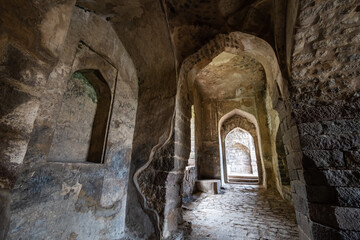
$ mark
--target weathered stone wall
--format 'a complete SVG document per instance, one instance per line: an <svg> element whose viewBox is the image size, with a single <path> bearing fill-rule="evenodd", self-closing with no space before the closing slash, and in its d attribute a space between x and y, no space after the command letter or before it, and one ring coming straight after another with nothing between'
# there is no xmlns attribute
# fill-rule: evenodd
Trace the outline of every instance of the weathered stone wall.
<svg viewBox="0 0 360 240"><path fill-rule="evenodd" d="M294 36L294 49L292 58L290 87L292 108L299 130L301 149L297 149L296 157L289 159L290 176L292 181L294 202L301 234L301 239L359 239L360 233L359 212L359 164L360 132L359 128L360 106L359 90L360 64L359 49L360 41L360 21L359 2L355 0L327 1L318 1L300 1L296 32Z"/></svg>
<svg viewBox="0 0 360 240"><path fill-rule="evenodd" d="M202 140L201 131L203 124L202 119L201 115L202 116L203 109L202 108L202 101L201 97L196 88L193 88L192 91L193 95L195 118L195 162L196 166L198 165L197 161L198 161L200 154L201 156L202 148Z"/></svg>
<svg viewBox="0 0 360 240"><path fill-rule="evenodd" d="M190 152L188 163L188 166L195 166L196 151L195 130L195 117L194 106L192 106L191 111L190 128L191 131L190 132Z"/></svg>
<svg viewBox="0 0 360 240"><path fill-rule="evenodd" d="M250 152L248 148L243 145L238 144L234 144L229 146L228 144L225 144L226 148L227 164L227 171L229 175L232 175L251 174L253 173L252 169L251 162Z"/></svg>
<svg viewBox="0 0 360 240"><path fill-rule="evenodd" d="M61 1L47 1L43 3L28 1L24 2L18 1L5 1L0 1L0 87L1 91L0 98L1 103L0 110L0 153L1 157L0 164L0 194L1 216L0 236L1 240L6 236L10 220L10 191L14 186L17 176L17 172L23 161L33 128L34 121L39 107L41 94L46 83L48 77L57 60L65 39L71 16L71 11L75 3L75 0Z"/></svg>
<svg viewBox="0 0 360 240"><path fill-rule="evenodd" d="M287 165L287 169L284 170L288 172L289 178L291 180L291 175L297 174L294 170L294 162L297 162L299 157L301 157L298 152L300 148L300 145L297 127L290 110L290 104L287 100L285 101L279 101L276 107L278 113L279 119L279 124L278 129L276 133L277 135L273 140L276 144L277 158L272 160L275 167L273 170L278 174L278 178L276 178L276 186L282 197L288 200L291 200L291 195L290 193L289 186L285 186L285 185L282 181L281 171L279 162L282 158L286 158ZM282 149L278 153L279 146L281 143L283 147L285 152L283 154ZM288 99L288 90L286 90L286 94L284 98L285 99ZM290 192L295 192L293 187Z"/></svg>
<svg viewBox="0 0 360 240"><path fill-rule="evenodd" d="M76 238L83 239L103 237L113 239L124 237L125 227L126 191L128 183L128 175L137 103L137 76L131 59L109 23L96 15L78 8L74 8L69 29L66 38L64 46L60 52L60 58L55 67L45 81L43 91L39 98L40 103L31 137L20 173L11 195L11 222L7 239L32 238L50 238L57 239ZM66 87L72 73L83 69L91 69L98 70L107 81L110 89L114 89L112 101L113 107L106 144L104 164L47 162L48 155Z"/></svg>
<svg viewBox="0 0 360 240"><path fill-rule="evenodd" d="M148 0L133 0L125 2L114 1L111 5L104 1L81 1L84 6L100 13L111 22L120 39L131 56L138 73L139 95L139 102L137 111L129 178L128 197L126 219L126 229L128 236L132 239L160 238L162 231L159 218L163 213L157 212L157 205L161 210L166 203L162 200L166 198L166 188L162 187L172 175L166 165L170 159L166 160L169 153L173 152L173 146L164 144L171 138L172 124L174 113L176 89L176 64L168 30L166 19L160 1ZM180 184L178 188L174 188L180 198ZM159 158L164 154L163 161Z"/></svg>
<svg viewBox="0 0 360 240"><path fill-rule="evenodd" d="M184 174L184 178L182 184L182 195L183 199L185 198L189 199L192 195L195 190L195 183L197 179L197 168L194 166L187 166L185 169Z"/></svg>
<svg viewBox="0 0 360 240"><path fill-rule="evenodd" d="M131 56L137 71L139 90L139 102L137 112L129 177L129 185L127 190L126 225L126 232L129 238L136 239L161 238L163 226L159 223L163 220L163 212L157 212L164 208L167 189L163 187L167 180L173 176L167 166L169 160L171 166L172 161L167 158L172 153L174 148L172 144L167 144L170 140L173 142L172 128L174 113L176 89L176 63L164 11L161 1L147 0L111 1L78 0L77 5L85 10L94 12L112 25L120 39Z"/></svg>

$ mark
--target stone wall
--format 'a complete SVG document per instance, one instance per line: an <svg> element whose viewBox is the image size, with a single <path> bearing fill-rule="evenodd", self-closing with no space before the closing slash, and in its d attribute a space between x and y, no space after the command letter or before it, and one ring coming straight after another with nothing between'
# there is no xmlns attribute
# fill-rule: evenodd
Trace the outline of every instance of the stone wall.
<svg viewBox="0 0 360 240"><path fill-rule="evenodd" d="M180 199L180 180L172 189L172 179L179 173L175 168L172 172L172 155L174 147L169 141L173 142L173 125L176 89L177 65L164 11L161 1L147 0L113 1L101 1L77 0L77 5L87 11L93 12L113 26L118 36L133 60L137 73L137 81L139 88L139 97L134 134L134 138L128 140L133 141L127 195L126 218L126 235L132 239L157 239L162 237L164 233L168 235L169 233L162 223L164 219L165 200L168 193L165 187L169 179L169 191L174 190ZM177 229L177 222L174 222L172 229ZM183 170L178 176L183 176Z"/></svg>
<svg viewBox="0 0 360 240"><path fill-rule="evenodd" d="M47 79L57 60L65 39L70 20L72 8L76 4L74 0L66 1L47 1L43 4L27 1L22 3L5 1L0 1L0 86L1 90L0 99L1 103L0 112L0 151L1 155L0 168L0 195L1 215L0 238L4 239L7 233L10 222L10 191L14 187L18 174L19 168L23 162L34 125L35 120L40 103L40 98Z"/></svg>
<svg viewBox="0 0 360 240"><path fill-rule="evenodd" d="M301 239L324 239L330 236L335 239L358 239L360 228L359 222L354 220L360 217L358 209L359 205L358 152L360 147L359 122L360 105L359 96L359 72L360 68L359 57L359 10L358 1L347 0L345 1L301 1L297 22L298 28L294 36L295 41L291 69L292 74L291 79L292 107L299 130L301 144L302 162L290 161L291 167L291 178L295 192L295 206L303 206L296 208L298 221L301 228Z"/></svg>
<svg viewBox="0 0 360 240"><path fill-rule="evenodd" d="M177 176L178 171L172 168L172 159L168 158L174 150L173 145L167 145L169 139L173 140L172 130L174 114L177 76L175 58L168 31L168 27L162 6L161 1L145 0L133 0L125 2L116 0L110 4L103 1L97 1L94 5L92 1L82 1L85 7L93 6L94 12L99 8L104 9L101 13L104 18L108 18L128 52L131 56L137 71L139 88L139 97L134 136L129 178L128 195L126 218L126 230L130 239L160 238L165 231L166 236L171 233L163 229L161 209L165 208L167 191L164 187L168 180L172 181L174 176ZM174 190L180 199L180 192L181 180L177 180L176 187L168 189ZM177 222L174 223L170 231L177 229ZM183 171L178 178L182 179Z"/></svg>
<svg viewBox="0 0 360 240"><path fill-rule="evenodd" d="M227 166L227 170L228 174L234 176L244 174L253 174L251 162L250 152L248 148L242 145L234 143L236 144L234 144L230 146L226 146Z"/></svg>
<svg viewBox="0 0 360 240"><path fill-rule="evenodd" d="M360 147L359 122L360 113L359 82L360 63L359 50L360 39L359 31L360 23L359 2L355 0L334 1L300 1L299 12L297 20L297 28L294 37L294 49L292 58L290 87L292 108L299 130L301 149L297 149L297 157L289 161L290 175L294 191L293 197L301 232L301 239L326 239L330 238L339 239L358 239L360 234L360 223L354 219L360 218L359 205L359 151Z"/></svg>
<svg viewBox="0 0 360 240"><path fill-rule="evenodd" d="M125 227L126 190L131 152L137 102L137 76L131 59L110 24L94 14L78 8L73 8L71 20L63 48L59 49L59 59L49 76L45 78L42 91L39 95L39 104L38 111L34 113L34 125L21 170L18 174L11 196L11 221L8 234L8 239L30 238L52 238L56 239L77 238L82 239L103 237L112 239L124 237ZM99 71L113 91L112 98L113 107L106 142L104 164L84 163L65 163L67 159L57 162L48 162L48 155L56 126L67 84L73 72L84 69L93 69Z"/></svg>
<svg viewBox="0 0 360 240"><path fill-rule="evenodd" d="M197 179L197 168L194 166L187 166L185 169L184 174L184 178L182 184L182 197L186 199L190 199L195 190L195 183Z"/></svg>

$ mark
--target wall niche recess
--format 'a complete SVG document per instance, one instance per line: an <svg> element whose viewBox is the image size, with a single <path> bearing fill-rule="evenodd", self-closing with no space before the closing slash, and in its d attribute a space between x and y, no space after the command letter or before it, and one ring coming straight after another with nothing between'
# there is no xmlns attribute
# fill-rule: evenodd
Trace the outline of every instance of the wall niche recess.
<svg viewBox="0 0 360 240"><path fill-rule="evenodd" d="M106 138L108 130L110 111L111 113L111 91L106 81L98 70L80 70L73 73L68 81L57 120L56 126L48 158L49 162L92 163L103 163L104 159L106 144Z"/></svg>

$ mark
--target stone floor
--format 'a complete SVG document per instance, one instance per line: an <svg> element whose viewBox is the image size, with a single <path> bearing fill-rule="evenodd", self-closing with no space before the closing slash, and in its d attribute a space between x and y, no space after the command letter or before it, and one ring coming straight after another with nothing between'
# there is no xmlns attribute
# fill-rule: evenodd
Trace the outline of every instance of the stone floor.
<svg viewBox="0 0 360 240"><path fill-rule="evenodd" d="M233 184L227 186L223 193L217 195L201 194L195 202L184 205L184 221L191 222L192 230L191 235L186 239L199 240L205 239L228 240L232 239L243 240L258 239L279 240L294 240L298 239L298 233L294 210L292 206L282 199L278 193L273 191L263 189L256 185L245 185Z"/></svg>

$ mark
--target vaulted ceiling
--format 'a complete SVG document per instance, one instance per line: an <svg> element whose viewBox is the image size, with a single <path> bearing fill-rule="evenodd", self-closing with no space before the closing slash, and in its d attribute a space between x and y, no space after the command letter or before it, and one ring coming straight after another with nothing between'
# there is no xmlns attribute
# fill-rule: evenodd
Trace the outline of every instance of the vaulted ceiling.
<svg viewBox="0 0 360 240"><path fill-rule="evenodd" d="M266 40L271 44L275 40L273 39L272 18L272 0L181 0L164 0L170 29L176 50L177 57L180 61L188 56L210 40L216 35L220 33L227 33L235 31L239 31L252 34Z"/></svg>
<svg viewBox="0 0 360 240"><path fill-rule="evenodd" d="M195 79L195 85L199 91L203 99L210 99L214 100L231 99L238 97L252 96L257 92L263 91L265 88L265 74L262 65L253 58L246 55L235 55L227 52L223 52L216 57L204 68L198 73Z"/></svg>
<svg viewBox="0 0 360 240"><path fill-rule="evenodd" d="M167 30L170 34L177 62L181 63L186 57L194 53L203 45L220 33L226 33L237 31L252 34L265 40L272 45L274 44L274 8L273 3L279 1L267 0L161 0L157 1L153 0L103 0L99 1L95 0L78 0L76 4L77 6L104 16L107 20L112 22L116 29L123 28L130 28L138 24L140 19L149 14L153 14L155 20L159 9L153 8L156 4L161 5L163 17L167 25ZM149 24L156 21L148 19Z"/></svg>

